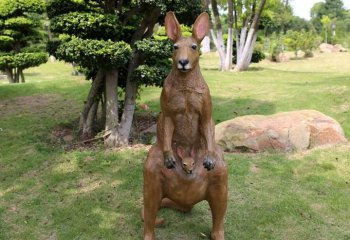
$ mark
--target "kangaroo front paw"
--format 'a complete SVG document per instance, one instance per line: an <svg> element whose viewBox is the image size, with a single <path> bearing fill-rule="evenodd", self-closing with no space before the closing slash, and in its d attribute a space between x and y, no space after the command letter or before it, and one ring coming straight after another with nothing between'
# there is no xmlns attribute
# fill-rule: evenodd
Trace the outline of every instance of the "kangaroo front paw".
<svg viewBox="0 0 350 240"><path fill-rule="evenodd" d="M167 168L170 169L175 167L175 158L172 152L168 151L166 152L164 152L164 163Z"/></svg>
<svg viewBox="0 0 350 240"><path fill-rule="evenodd" d="M206 156L203 163L204 166L208 171L213 169L215 166L215 162L214 157L210 154Z"/></svg>

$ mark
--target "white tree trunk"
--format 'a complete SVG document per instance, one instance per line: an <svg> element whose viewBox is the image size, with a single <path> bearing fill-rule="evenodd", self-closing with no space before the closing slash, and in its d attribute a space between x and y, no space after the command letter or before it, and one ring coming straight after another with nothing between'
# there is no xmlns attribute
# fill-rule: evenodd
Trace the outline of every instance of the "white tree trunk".
<svg viewBox="0 0 350 240"><path fill-rule="evenodd" d="M249 31L248 36L241 54L239 59L237 59L237 63L234 70L237 71L241 71L246 70L249 66L253 51L254 46L257 36L257 34L255 30L251 28Z"/></svg>
<svg viewBox="0 0 350 240"><path fill-rule="evenodd" d="M220 67L219 67L221 71L224 67L225 59L226 58L225 53L222 47L220 47L224 44L223 43L219 43L218 39L215 34L213 30L211 28L210 32L213 39L214 44L218 52L220 60Z"/></svg>
<svg viewBox="0 0 350 240"><path fill-rule="evenodd" d="M254 47L257 37L257 35L258 27L262 11L265 5L266 1L267 0L261 0L260 5L258 11L255 15L252 23L248 32L246 39L241 36L241 43L242 45L244 41L244 45L243 49L241 44L239 51L240 50L241 51L238 60L237 58L237 63L234 69L234 71L243 71L248 69L251 60ZM244 34L242 28L242 35Z"/></svg>
<svg viewBox="0 0 350 240"><path fill-rule="evenodd" d="M226 55L225 62L223 70L226 71L227 71L231 70L232 66L232 62L233 46L233 28L229 28L228 31L227 47L226 51Z"/></svg>
<svg viewBox="0 0 350 240"><path fill-rule="evenodd" d="M224 68L224 71L228 71L231 70L232 66L232 62L233 44L233 25L234 17L233 10L234 12L233 5L233 0L229 0L227 1L228 7L228 35L226 51L226 56Z"/></svg>
<svg viewBox="0 0 350 240"><path fill-rule="evenodd" d="M237 64L238 62L241 58L243 51L247 36L247 30L248 30L247 26L244 26L241 30L241 32L238 45L237 52Z"/></svg>

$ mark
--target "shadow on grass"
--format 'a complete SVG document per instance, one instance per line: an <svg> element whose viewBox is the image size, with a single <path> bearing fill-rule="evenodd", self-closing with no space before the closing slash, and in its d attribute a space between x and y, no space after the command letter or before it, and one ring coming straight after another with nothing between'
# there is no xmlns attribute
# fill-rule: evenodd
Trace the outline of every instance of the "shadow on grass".
<svg viewBox="0 0 350 240"><path fill-rule="evenodd" d="M262 101L257 99L247 98L225 98L214 96L212 96L213 106L213 117L216 123L231 119L239 116L250 115L267 115L275 113L276 109L275 104L271 102L267 101Z"/></svg>

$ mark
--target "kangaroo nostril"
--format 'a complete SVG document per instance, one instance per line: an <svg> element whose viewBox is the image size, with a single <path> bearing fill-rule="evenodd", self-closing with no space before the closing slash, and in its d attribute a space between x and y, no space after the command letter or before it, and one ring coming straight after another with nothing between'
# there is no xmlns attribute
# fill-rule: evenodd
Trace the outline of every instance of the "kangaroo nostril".
<svg viewBox="0 0 350 240"><path fill-rule="evenodd" d="M179 62L182 66L186 66L189 62L189 60L187 59L180 59Z"/></svg>

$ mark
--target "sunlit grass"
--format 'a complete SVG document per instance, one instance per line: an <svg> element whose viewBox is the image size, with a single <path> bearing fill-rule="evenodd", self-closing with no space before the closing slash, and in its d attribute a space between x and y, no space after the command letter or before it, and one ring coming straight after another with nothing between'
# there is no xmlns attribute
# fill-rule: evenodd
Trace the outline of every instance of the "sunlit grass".
<svg viewBox="0 0 350 240"><path fill-rule="evenodd" d="M118 151L106 150L102 147L66 151L61 144L50 144L51 131L58 125L74 123L78 117L90 83L80 76L71 76L72 66L58 62L45 64L37 68L29 69L26 84L11 85L1 82L0 88L0 239L141 239L143 223L140 218L140 210L142 206L142 165L147 153L147 147ZM232 240L269 239L307 240L312 239L350 239L350 147L346 145L287 154L275 153L247 154L225 154L229 169L229 205L225 222L226 239ZM343 125L346 135L350 137L349 109L350 103L350 53L322 55L306 60L297 60L280 64L265 62L253 65L250 71L239 73L217 71L217 56L212 53L202 56L202 71L210 87L214 106L213 117L217 123L238 116L250 114L272 114L277 112L304 109L315 109L333 117ZM159 214L166 219L165 227L156 230L158 239L179 239L183 240L208 239L211 225L210 211L207 202L202 202L194 207L191 213L185 214L163 208ZM158 113L160 88L144 88L138 101L148 103L152 112Z"/></svg>

